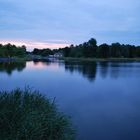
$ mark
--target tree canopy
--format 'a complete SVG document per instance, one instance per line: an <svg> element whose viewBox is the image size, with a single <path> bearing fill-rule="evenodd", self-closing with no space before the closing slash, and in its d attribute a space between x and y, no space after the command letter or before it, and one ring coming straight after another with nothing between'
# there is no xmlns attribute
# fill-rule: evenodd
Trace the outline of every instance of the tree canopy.
<svg viewBox="0 0 140 140"><path fill-rule="evenodd" d="M16 56L21 57L25 55L26 53L26 47L24 45L20 47L18 47L9 43L9 44L4 45L0 44L0 57L9 57L10 58Z"/></svg>
<svg viewBox="0 0 140 140"><path fill-rule="evenodd" d="M97 45L97 43L96 39L93 38L88 41L89 42L84 42L83 44L77 45L71 45L60 50L63 52L65 58L66 57L77 57L94 58L129 58L140 57L140 46L131 45L127 44L113 43L110 45L109 45L105 43L101 44L102 45Z"/></svg>
<svg viewBox="0 0 140 140"><path fill-rule="evenodd" d="M60 53L63 54L64 57L73 57L80 58L78 57L89 58L131 58L140 57L140 46L138 46L127 44L121 44L117 42L116 43L112 43L111 45L104 43L100 45L97 45L97 43L96 39L92 38L90 40L81 44L77 45L73 45L73 44L64 48L61 48L52 50L48 48L42 49L35 48L32 52L33 55L47 56L52 55L56 53ZM26 53L26 48L24 45L20 47L18 47L9 43L9 44L4 45L0 44L0 57L8 57L19 56L17 57L24 56Z"/></svg>
<svg viewBox="0 0 140 140"><path fill-rule="evenodd" d="M46 56L54 54L53 53L53 51L52 50L47 48L48 49L39 49L35 48L32 53L32 54L37 55Z"/></svg>

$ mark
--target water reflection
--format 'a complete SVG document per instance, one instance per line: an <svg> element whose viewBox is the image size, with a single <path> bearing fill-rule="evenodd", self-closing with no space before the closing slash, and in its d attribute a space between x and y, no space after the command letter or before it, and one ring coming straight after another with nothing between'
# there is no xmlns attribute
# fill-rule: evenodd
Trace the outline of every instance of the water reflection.
<svg viewBox="0 0 140 140"><path fill-rule="evenodd" d="M104 62L99 62L100 69L100 73L102 78L106 78L108 74L109 63L106 61Z"/></svg>
<svg viewBox="0 0 140 140"><path fill-rule="evenodd" d="M106 62L108 61L100 62L84 62L86 61L81 62L69 61L65 61L63 66L65 67L65 71L68 72L70 72L72 74L77 72L81 74L82 76L86 78L90 81L94 81L96 79L98 72L100 77L104 79L110 77L114 79L117 79L121 77L127 77L131 75L135 75L136 72L139 76L140 76L139 72L138 74L137 71L138 71L140 67L139 63L129 62Z"/></svg>
<svg viewBox="0 0 140 140"><path fill-rule="evenodd" d="M97 63L95 62L84 62L86 61L81 62L67 61L64 62L65 66L65 70L71 72L71 73L76 72L80 73L81 74L85 77L90 81L94 81L96 77L96 75Z"/></svg>
<svg viewBox="0 0 140 140"><path fill-rule="evenodd" d="M48 60L41 60L41 61L37 59L34 59L33 61L35 65L36 65L41 62L45 64L50 64L52 62Z"/></svg>
<svg viewBox="0 0 140 140"><path fill-rule="evenodd" d="M3 62L5 63L1 62L0 63L0 72L4 72L8 74L9 75L10 75L14 72L13 71L17 70L19 72L23 71L24 68L26 68L26 62Z"/></svg>
<svg viewBox="0 0 140 140"><path fill-rule="evenodd" d="M52 62L48 61L42 61L34 60L33 62L34 66L40 66L40 65L44 66L48 66L52 64Z"/></svg>
<svg viewBox="0 0 140 140"><path fill-rule="evenodd" d="M140 96L139 92L140 74L140 63L136 62L133 63L129 62L73 62L63 61L49 62L32 61L25 63L0 63L0 89L5 90L10 90L17 87L24 88L25 84L38 90L46 95L52 99L52 98L56 97L56 100L61 110L68 114L72 118L72 122L76 127L78 139L76 140L113 140L140 140L139 129L140 131ZM6 75L1 73L2 71L7 73L7 72L13 75L7 77ZM17 72L13 74L12 73L15 70L23 72ZM87 81L94 81L94 84L91 83Z"/></svg>
<svg viewBox="0 0 140 140"><path fill-rule="evenodd" d="M41 61L35 60L31 62L0 62L0 72L5 72L9 75L10 75L16 70L19 72L23 71L25 68L30 69L28 68L37 69L44 69L48 68L48 69L52 68L57 71L61 66L62 70L64 68L65 71L71 73L71 74L78 73L83 77L87 79L91 82L95 80L98 74L99 74L100 77L104 79L108 77L110 77L114 79L118 79L120 77L129 76L127 75L133 74L139 70L140 66L138 63L124 62L91 62L81 61L83 62L77 61L58 61L54 62L46 61ZM140 76L139 73L138 76Z"/></svg>

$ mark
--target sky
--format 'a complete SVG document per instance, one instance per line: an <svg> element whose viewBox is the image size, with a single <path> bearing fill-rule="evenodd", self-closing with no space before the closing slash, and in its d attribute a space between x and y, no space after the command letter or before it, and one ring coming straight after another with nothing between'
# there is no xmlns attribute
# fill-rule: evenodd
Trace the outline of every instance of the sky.
<svg viewBox="0 0 140 140"><path fill-rule="evenodd" d="M139 12L140 6L140 0L0 0L0 43L4 44L6 43L10 43L18 45L26 45L28 50L32 50L34 48L51 48L51 49L68 46L71 44L79 44L89 40L91 38L95 38L99 44L106 43L110 44L114 42L118 42L128 44L140 45L140 16Z"/></svg>

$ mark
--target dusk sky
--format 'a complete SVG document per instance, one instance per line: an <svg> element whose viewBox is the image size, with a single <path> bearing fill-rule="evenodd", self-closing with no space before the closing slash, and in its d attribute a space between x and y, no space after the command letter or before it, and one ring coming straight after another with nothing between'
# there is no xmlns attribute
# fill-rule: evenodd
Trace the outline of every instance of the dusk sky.
<svg viewBox="0 0 140 140"><path fill-rule="evenodd" d="M92 37L97 39L98 44L105 43L109 43L118 42L128 44L140 45L140 17L139 13L140 7L140 0L0 0L0 43L7 43L9 42L18 45L26 45L29 50L36 47L41 48L47 48L45 47L53 48L57 48L66 46L70 44L79 44L89 40Z"/></svg>

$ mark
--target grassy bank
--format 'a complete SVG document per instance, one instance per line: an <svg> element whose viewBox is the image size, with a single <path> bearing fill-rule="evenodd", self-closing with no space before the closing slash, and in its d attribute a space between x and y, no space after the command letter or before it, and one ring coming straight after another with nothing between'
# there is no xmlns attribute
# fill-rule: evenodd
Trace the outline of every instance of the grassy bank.
<svg viewBox="0 0 140 140"><path fill-rule="evenodd" d="M61 60L72 61L140 61L140 58L80 58L68 57L65 57L61 58Z"/></svg>
<svg viewBox="0 0 140 140"><path fill-rule="evenodd" d="M0 56L0 62L13 61L20 62L24 61L28 61L39 60L37 61L41 60L39 61L46 60L47 62L48 58L49 57L45 57L38 55L24 55L22 56L14 56L9 58L7 57L1 58Z"/></svg>
<svg viewBox="0 0 140 140"><path fill-rule="evenodd" d="M59 112L54 103L54 101L51 101L47 99L38 92L27 89L23 90L17 89L16 90L9 92L0 92L0 139L3 140L73 140L74 138L74 132L71 126L70 120L62 113Z"/></svg>
<svg viewBox="0 0 140 140"><path fill-rule="evenodd" d="M32 61L32 58L30 56L26 55L25 56L17 57L18 56L7 58L9 57L0 57L0 62L5 62L14 61L18 62L27 61Z"/></svg>

